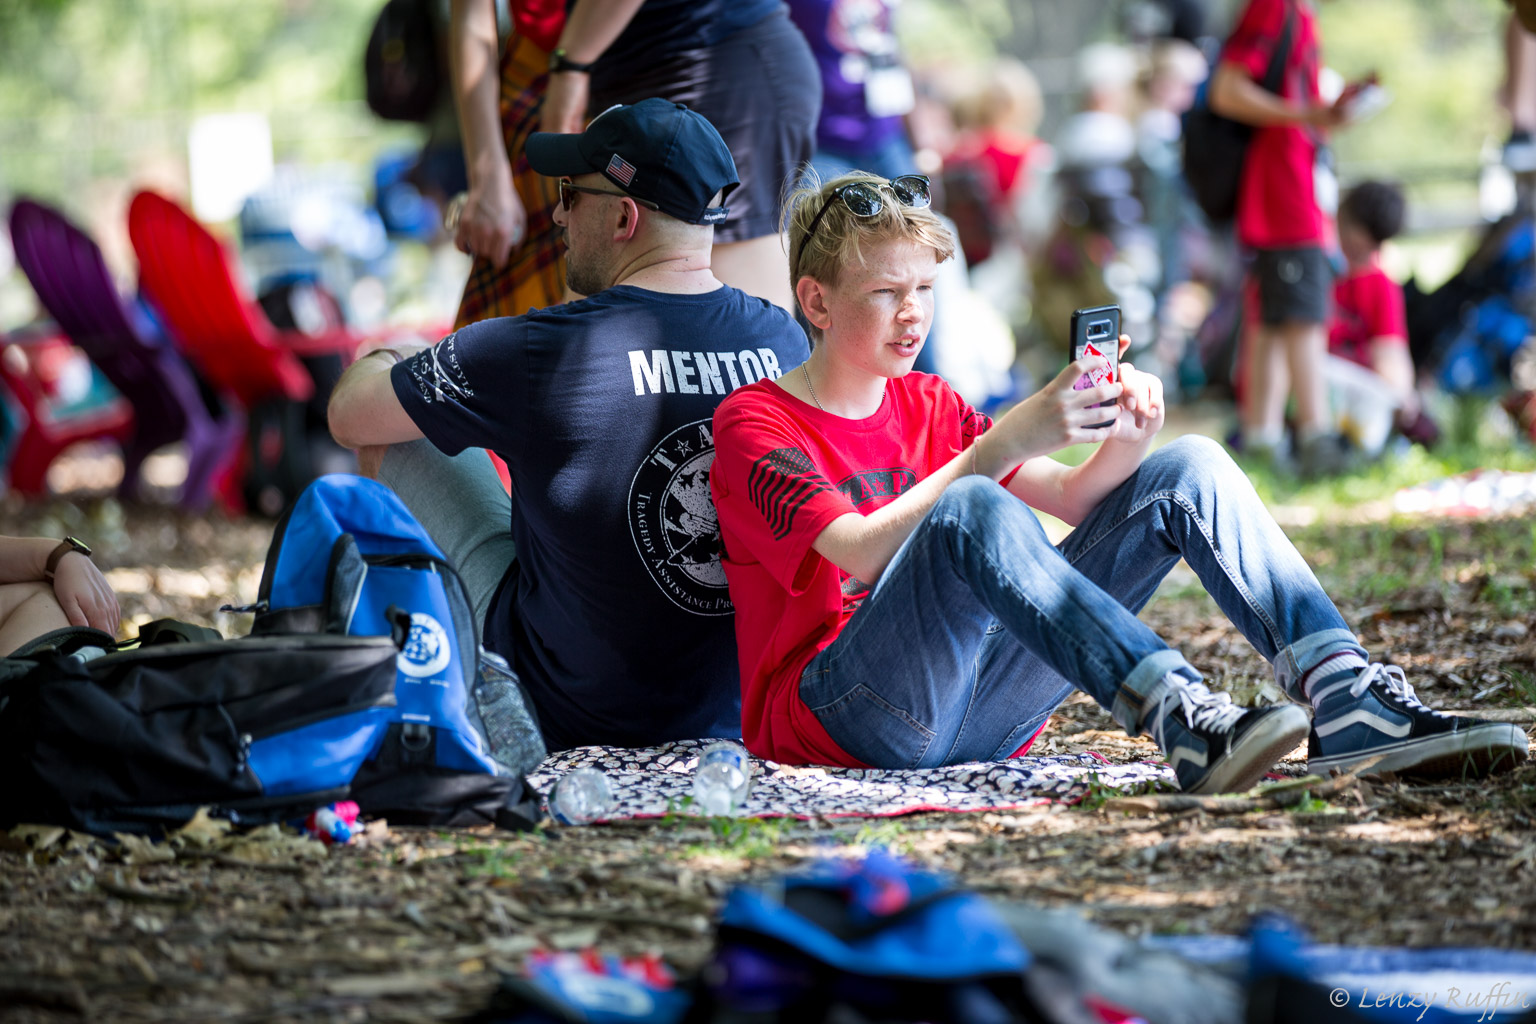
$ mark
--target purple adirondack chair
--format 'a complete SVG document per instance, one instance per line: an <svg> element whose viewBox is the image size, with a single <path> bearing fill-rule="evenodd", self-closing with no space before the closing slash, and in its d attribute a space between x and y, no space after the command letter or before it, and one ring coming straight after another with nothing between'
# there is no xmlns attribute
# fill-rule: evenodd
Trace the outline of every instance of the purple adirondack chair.
<svg viewBox="0 0 1536 1024"><path fill-rule="evenodd" d="M139 311L128 308L119 294L96 243L55 209L25 198L15 203L10 214L10 229L16 257L49 314L133 406L137 426L123 446L124 476L118 493L130 497L137 496L142 463L155 449L180 440L186 441L188 469L179 499L182 507L199 510L208 504L219 471L235 456L244 432L243 415L233 402L224 402L201 386L181 354L149 328Z"/></svg>

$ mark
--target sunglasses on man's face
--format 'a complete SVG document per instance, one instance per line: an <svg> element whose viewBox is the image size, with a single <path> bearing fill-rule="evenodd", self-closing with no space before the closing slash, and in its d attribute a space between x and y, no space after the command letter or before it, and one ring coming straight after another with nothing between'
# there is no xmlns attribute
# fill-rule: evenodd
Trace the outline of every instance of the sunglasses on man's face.
<svg viewBox="0 0 1536 1024"><path fill-rule="evenodd" d="M859 181L840 186L832 191L816 214L798 248L796 255L796 264L802 258L804 249L834 201L840 200L851 213L862 218L872 217L880 213L886 205L881 190L889 190L901 205L911 208L928 208L931 203L930 180L924 175L904 175L882 183Z"/></svg>
<svg viewBox="0 0 1536 1024"><path fill-rule="evenodd" d="M611 196L630 199L640 205L652 210L661 209L655 203L635 197L624 192L607 190L577 185L569 179L560 179L558 183L559 201L564 211L569 212L575 204L577 193Z"/></svg>

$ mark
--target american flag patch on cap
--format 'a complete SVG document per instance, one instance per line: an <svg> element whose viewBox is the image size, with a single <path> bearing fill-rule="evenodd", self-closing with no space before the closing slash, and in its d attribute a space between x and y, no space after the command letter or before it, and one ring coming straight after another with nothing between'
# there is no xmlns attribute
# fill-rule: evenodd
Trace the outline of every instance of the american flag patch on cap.
<svg viewBox="0 0 1536 1024"><path fill-rule="evenodd" d="M630 185L637 169L617 154L613 154L605 170L608 176L626 187Z"/></svg>

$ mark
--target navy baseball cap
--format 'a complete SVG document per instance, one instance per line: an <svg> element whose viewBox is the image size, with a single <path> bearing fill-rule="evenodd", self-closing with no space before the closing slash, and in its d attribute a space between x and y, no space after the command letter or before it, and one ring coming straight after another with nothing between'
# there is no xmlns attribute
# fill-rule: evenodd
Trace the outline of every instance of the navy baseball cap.
<svg viewBox="0 0 1536 1024"><path fill-rule="evenodd" d="M599 172L629 195L655 204L664 213L690 224L719 224L729 213L727 206L710 207L716 192L728 194L740 183L734 162L721 136L706 118L682 105L660 98L650 98L631 105L616 105L603 112L578 134L536 132L528 137L525 152L534 171L549 177L566 177Z"/></svg>

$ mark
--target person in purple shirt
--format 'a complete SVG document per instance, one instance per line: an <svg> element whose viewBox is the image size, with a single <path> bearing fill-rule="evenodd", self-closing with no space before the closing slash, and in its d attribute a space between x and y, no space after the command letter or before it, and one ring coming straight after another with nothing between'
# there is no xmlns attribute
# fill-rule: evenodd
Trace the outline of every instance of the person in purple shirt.
<svg viewBox="0 0 1536 1024"><path fill-rule="evenodd" d="M816 134L817 151L811 165L823 181L862 169L889 179L918 172L903 118L915 105L912 79L900 60L893 22L897 0L789 0L790 16L811 45L822 79L822 106Z"/></svg>

